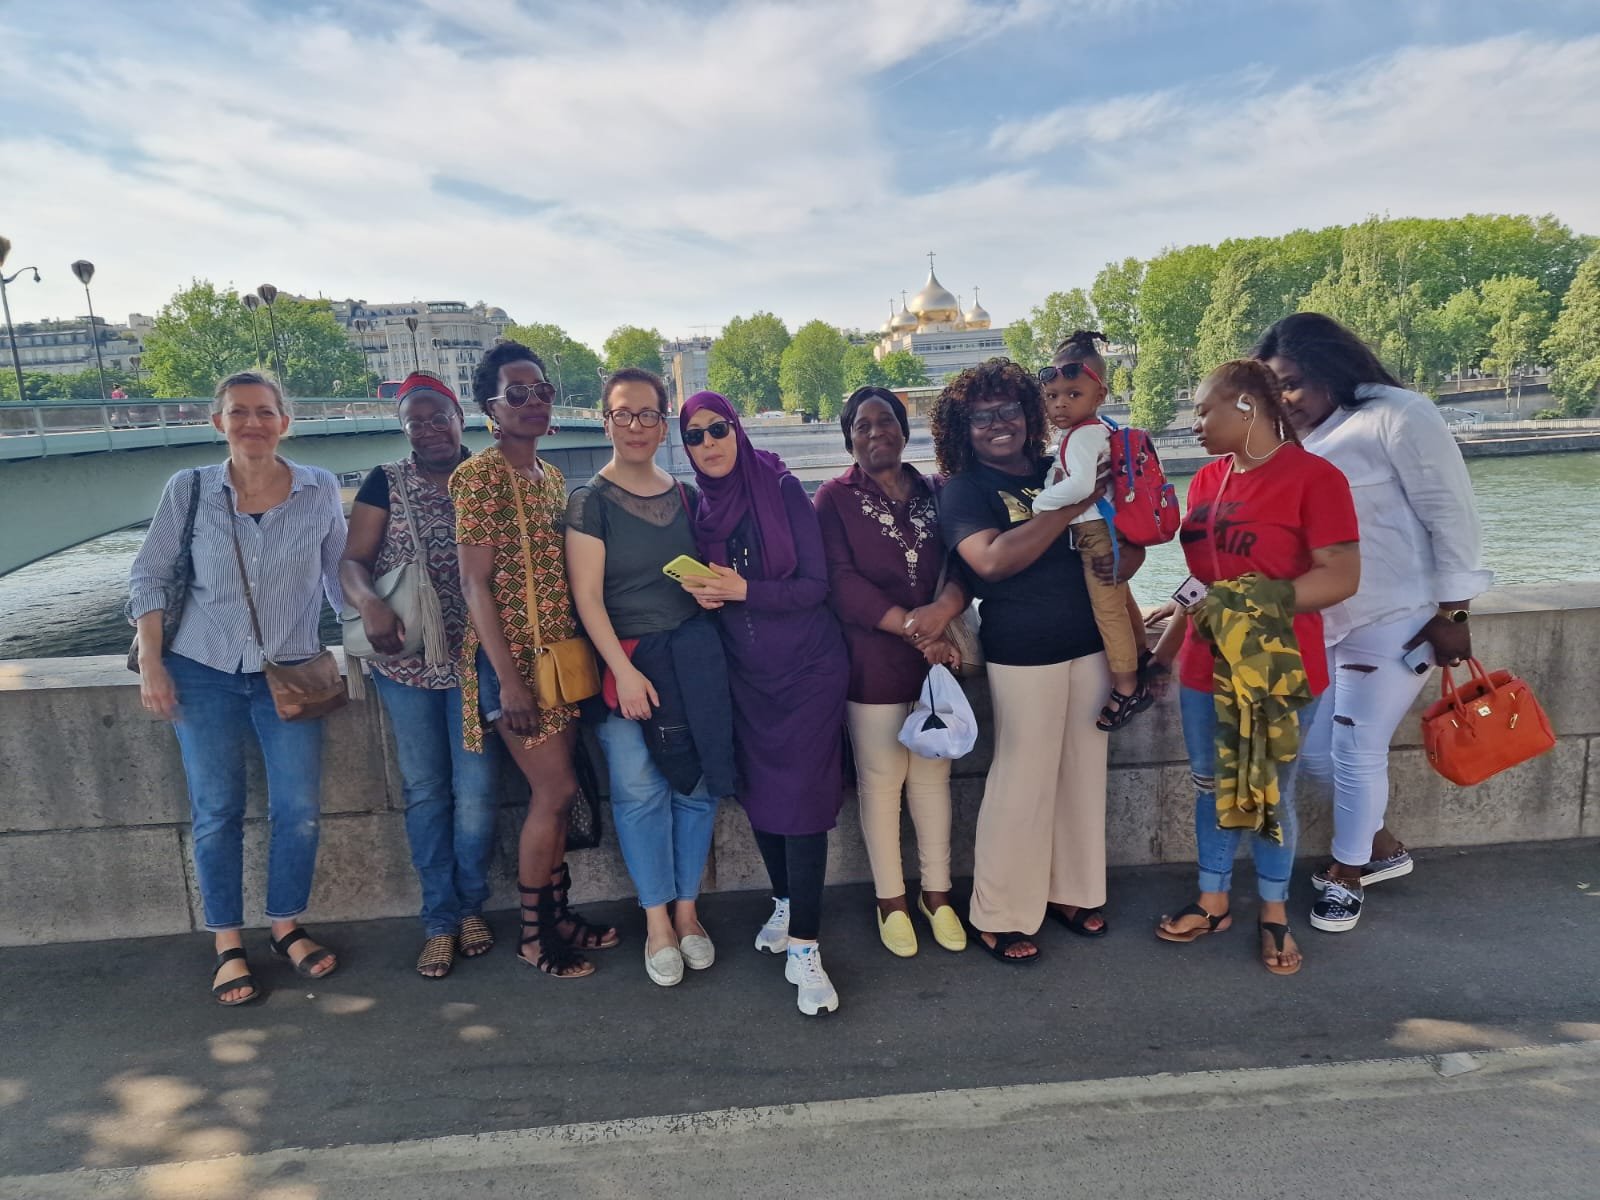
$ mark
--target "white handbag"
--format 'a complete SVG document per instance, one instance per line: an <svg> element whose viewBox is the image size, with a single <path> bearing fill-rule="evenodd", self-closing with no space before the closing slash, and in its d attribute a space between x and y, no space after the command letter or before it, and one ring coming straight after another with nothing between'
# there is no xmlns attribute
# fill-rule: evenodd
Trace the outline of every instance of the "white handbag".
<svg viewBox="0 0 1600 1200"><path fill-rule="evenodd" d="M427 664L433 666L447 662L448 650L439 598L425 564L419 557L424 554L422 535L413 513L405 480L401 475L395 489L400 495L403 512L414 543L413 559L379 576L373 583L373 591L394 610L404 630L401 652L392 656L378 654L369 642L359 610L347 608L340 613L344 649L348 657L382 659L414 655L421 651Z"/></svg>
<svg viewBox="0 0 1600 1200"><path fill-rule="evenodd" d="M929 670L920 696L899 732L899 742L921 757L958 759L971 751L976 743L978 731L975 715L958 680L946 667L935 663Z"/></svg>

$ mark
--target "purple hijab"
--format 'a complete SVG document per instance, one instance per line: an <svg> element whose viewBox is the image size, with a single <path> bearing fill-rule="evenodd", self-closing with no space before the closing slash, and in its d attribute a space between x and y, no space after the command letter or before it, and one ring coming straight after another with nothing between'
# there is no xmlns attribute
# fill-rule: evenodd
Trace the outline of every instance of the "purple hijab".
<svg viewBox="0 0 1600 1200"><path fill-rule="evenodd" d="M754 447L729 401L717 392L703 391L687 399L679 413L680 433L693 415L705 408L732 424L737 448L734 470L720 478L710 478L694 466L700 499L694 524L698 549L710 560L728 565L726 542L747 514L752 515L761 547L764 574L769 580L789 577L797 567L797 550L778 484L788 470L779 456Z"/></svg>

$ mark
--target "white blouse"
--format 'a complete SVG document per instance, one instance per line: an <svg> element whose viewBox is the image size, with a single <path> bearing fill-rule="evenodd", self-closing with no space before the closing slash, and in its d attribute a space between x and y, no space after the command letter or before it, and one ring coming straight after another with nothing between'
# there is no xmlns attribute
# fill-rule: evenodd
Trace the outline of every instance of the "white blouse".
<svg viewBox="0 0 1600 1200"><path fill-rule="evenodd" d="M1301 439L1305 448L1339 467L1350 483L1360 528L1361 583L1354 597L1323 612L1327 645L1334 645L1354 629L1416 616L1444 601L1470 601L1491 586L1494 575L1483 565L1481 528L1470 480L1461 452L1435 405L1421 394L1388 385L1366 384L1357 388L1360 407L1336 409L1322 425Z"/></svg>

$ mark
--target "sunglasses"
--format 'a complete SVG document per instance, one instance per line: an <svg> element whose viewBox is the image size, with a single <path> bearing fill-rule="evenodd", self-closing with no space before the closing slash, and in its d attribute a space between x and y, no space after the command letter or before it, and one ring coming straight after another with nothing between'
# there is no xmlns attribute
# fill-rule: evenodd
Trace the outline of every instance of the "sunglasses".
<svg viewBox="0 0 1600 1200"><path fill-rule="evenodd" d="M429 429L441 432L449 431L452 427L454 420L453 414L440 412L426 419L419 419L415 418L406 420L402 426L404 433L409 437L414 437Z"/></svg>
<svg viewBox="0 0 1600 1200"><path fill-rule="evenodd" d="M719 420L699 428L691 428L684 431L682 437L684 444L690 447L698 447L705 442L707 435L719 441L728 437L733 429L732 423L725 420Z"/></svg>
<svg viewBox="0 0 1600 1200"><path fill-rule="evenodd" d="M605 412L603 419L623 428L627 428L636 423L643 429L654 429L662 423L666 416L659 411L652 409L635 412L630 410L622 409Z"/></svg>
<svg viewBox="0 0 1600 1200"><path fill-rule="evenodd" d="M1011 401L991 410L981 410L972 412L969 417L969 424L974 429L987 429L998 421L1009 424L1023 416L1024 408L1020 402Z"/></svg>
<svg viewBox="0 0 1600 1200"><path fill-rule="evenodd" d="M536 399L543 403L549 403L556 397L557 391L555 386L546 382L531 385L518 383L508 384L501 395L492 397L490 401L503 400L512 408L519 408L529 403L530 399Z"/></svg>
<svg viewBox="0 0 1600 1200"><path fill-rule="evenodd" d="M1087 375L1103 386L1103 381L1091 367L1081 362L1070 362L1059 366L1046 366L1039 371L1037 377L1040 385L1047 385L1059 378L1067 380L1077 379L1081 375Z"/></svg>

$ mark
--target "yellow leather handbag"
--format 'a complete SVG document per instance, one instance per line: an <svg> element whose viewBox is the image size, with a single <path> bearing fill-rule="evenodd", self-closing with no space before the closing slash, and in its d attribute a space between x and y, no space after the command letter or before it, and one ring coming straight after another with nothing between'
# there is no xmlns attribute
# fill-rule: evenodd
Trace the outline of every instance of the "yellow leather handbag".
<svg viewBox="0 0 1600 1200"><path fill-rule="evenodd" d="M534 636L536 660L534 684L535 699L541 709L573 705L598 694L601 689L601 679L594 650L590 642L581 636L550 643L543 641L540 626L527 515L523 500L521 482L508 464L511 475L525 575L526 602Z"/></svg>

